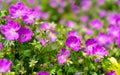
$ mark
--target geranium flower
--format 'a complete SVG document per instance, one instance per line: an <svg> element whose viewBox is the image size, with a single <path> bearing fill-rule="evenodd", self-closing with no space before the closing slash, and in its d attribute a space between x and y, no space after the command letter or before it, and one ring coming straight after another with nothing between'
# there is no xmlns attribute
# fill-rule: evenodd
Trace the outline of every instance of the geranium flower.
<svg viewBox="0 0 120 75"><path fill-rule="evenodd" d="M114 70L110 70L110 71L105 74L107 75L117 75L115 71Z"/></svg>
<svg viewBox="0 0 120 75"><path fill-rule="evenodd" d="M96 63L97 62L99 61L101 57L108 55L108 51L102 46L99 45L95 39L88 39L87 41L86 39L85 46L85 50L88 56L89 55L97 56L95 59Z"/></svg>
<svg viewBox="0 0 120 75"><path fill-rule="evenodd" d="M98 29L102 28L102 24L101 20L97 19L93 19L90 21L90 25L94 28Z"/></svg>
<svg viewBox="0 0 120 75"><path fill-rule="evenodd" d="M80 50L81 48L80 43L81 45L81 36L79 36L77 35L77 31L75 30L71 30L73 31L69 31L68 34L68 39L67 37L65 44L66 42L66 46L67 46L73 50Z"/></svg>
<svg viewBox="0 0 120 75"><path fill-rule="evenodd" d="M8 20L6 23L6 25L1 27L1 31L3 35L4 34L7 40L15 40L19 38L18 29L19 31L20 27L19 23L12 20Z"/></svg>
<svg viewBox="0 0 120 75"><path fill-rule="evenodd" d="M66 62L66 60L70 55L70 51L65 49L66 48L62 48L61 47L60 52L58 55L58 63L60 63L61 64Z"/></svg>
<svg viewBox="0 0 120 75"><path fill-rule="evenodd" d="M81 43L81 39L80 39L76 36L69 36L66 40L66 46L67 46L73 50L80 50L81 49L80 45Z"/></svg>
<svg viewBox="0 0 120 75"><path fill-rule="evenodd" d="M19 36L18 41L22 42L26 42L30 40L31 40L32 36L32 32L30 28L28 27L22 27L24 28L20 28L19 32L18 30Z"/></svg>
<svg viewBox="0 0 120 75"><path fill-rule="evenodd" d="M95 38L100 45L107 45L113 43L113 40L111 36L102 32L100 32L98 36L95 37Z"/></svg>
<svg viewBox="0 0 120 75"><path fill-rule="evenodd" d="M0 73L9 72L10 71L10 67L12 63L13 62L4 58L3 58L1 59L0 60Z"/></svg>
<svg viewBox="0 0 120 75"><path fill-rule="evenodd" d="M19 1L15 4L11 4L9 8L9 11L10 15L11 15L16 18L17 17L21 17L25 15L26 13L27 11L28 13L28 8L25 6L23 2L19 2Z"/></svg>
<svg viewBox="0 0 120 75"><path fill-rule="evenodd" d="M34 9L29 9L26 14L26 15L23 16L23 21L27 23L33 23L35 18L34 11L35 13Z"/></svg>

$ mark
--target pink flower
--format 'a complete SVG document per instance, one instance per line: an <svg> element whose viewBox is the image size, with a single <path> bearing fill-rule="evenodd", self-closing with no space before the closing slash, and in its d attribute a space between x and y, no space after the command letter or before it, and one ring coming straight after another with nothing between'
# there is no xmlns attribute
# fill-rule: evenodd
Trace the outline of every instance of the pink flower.
<svg viewBox="0 0 120 75"><path fill-rule="evenodd" d="M19 36L18 41L22 42L26 42L32 39L32 32L30 28L28 27L22 27L24 28L20 28L19 32L18 30Z"/></svg>
<svg viewBox="0 0 120 75"><path fill-rule="evenodd" d="M19 31L20 27L19 23L14 21L15 20L8 20L6 23L6 25L1 27L2 31L1 29L2 34L4 34L7 40L15 40L19 38L18 29Z"/></svg>
<svg viewBox="0 0 120 75"><path fill-rule="evenodd" d="M11 4L9 8L9 12L10 14L11 15L16 18L17 17L21 17L25 15L28 10L28 9L24 4L23 2L18 2L15 4Z"/></svg>

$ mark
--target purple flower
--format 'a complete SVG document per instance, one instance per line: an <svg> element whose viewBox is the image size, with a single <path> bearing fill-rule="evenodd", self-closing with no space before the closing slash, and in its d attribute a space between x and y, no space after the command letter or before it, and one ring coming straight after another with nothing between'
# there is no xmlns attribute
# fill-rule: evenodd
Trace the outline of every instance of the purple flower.
<svg viewBox="0 0 120 75"><path fill-rule="evenodd" d="M114 2L116 2L120 8L120 1L118 0L114 0Z"/></svg>
<svg viewBox="0 0 120 75"><path fill-rule="evenodd" d="M68 22L67 20L66 26L69 27L73 27L77 24L73 21L69 20Z"/></svg>
<svg viewBox="0 0 120 75"><path fill-rule="evenodd" d="M115 40L117 44L118 47L120 47L120 36L115 39Z"/></svg>
<svg viewBox="0 0 120 75"><path fill-rule="evenodd" d="M36 19L37 17L39 19L41 16L41 7L39 6L37 6L33 8L34 12L33 13Z"/></svg>
<svg viewBox="0 0 120 75"><path fill-rule="evenodd" d="M6 4L8 4L13 1L11 0L6 0Z"/></svg>
<svg viewBox="0 0 120 75"><path fill-rule="evenodd" d="M26 42L30 40L31 40L32 36L32 32L30 28L28 27L22 27L24 28L20 28L19 32L18 30L19 36L18 41L22 42Z"/></svg>
<svg viewBox="0 0 120 75"><path fill-rule="evenodd" d="M23 21L29 23L33 23L34 22L35 14L34 16L34 11L35 10L31 9L28 11L27 12L25 16L23 16Z"/></svg>
<svg viewBox="0 0 120 75"><path fill-rule="evenodd" d="M109 24L111 24L115 25L116 23L116 21L120 16L118 13L110 13L112 14L108 16L108 20Z"/></svg>
<svg viewBox="0 0 120 75"><path fill-rule="evenodd" d="M95 38L100 45L107 45L113 43L113 40L111 36L107 34L100 32L98 36L96 37Z"/></svg>
<svg viewBox="0 0 120 75"><path fill-rule="evenodd" d="M70 55L70 51L65 49L66 48L62 48L61 47L60 52L58 55L58 63L60 63L61 64L66 62L66 60Z"/></svg>
<svg viewBox="0 0 120 75"><path fill-rule="evenodd" d="M88 20L88 16L87 15L83 15L80 17L80 21L83 22L87 22Z"/></svg>
<svg viewBox="0 0 120 75"><path fill-rule="evenodd" d="M58 4L57 3L55 0L50 0L50 2L49 3L52 8L56 8Z"/></svg>
<svg viewBox="0 0 120 75"><path fill-rule="evenodd" d="M107 15L107 11L105 10L101 10L100 9L99 14L101 17L106 17Z"/></svg>
<svg viewBox="0 0 120 75"><path fill-rule="evenodd" d="M47 37L50 42L56 42L57 37L56 34L57 32L54 30L50 30L52 31L48 33Z"/></svg>
<svg viewBox="0 0 120 75"><path fill-rule="evenodd" d="M73 50L80 50L81 48L80 43L81 45L81 39L79 37L72 35L74 36L69 36L66 40L66 46L67 46Z"/></svg>
<svg viewBox="0 0 120 75"><path fill-rule="evenodd" d="M90 21L90 25L94 28L98 29L102 28L102 24L101 20L97 19L93 19Z"/></svg>
<svg viewBox="0 0 120 75"><path fill-rule="evenodd" d="M35 2L35 0L28 0L26 1L30 4L34 4Z"/></svg>
<svg viewBox="0 0 120 75"><path fill-rule="evenodd" d="M104 0L97 0L97 5L103 5L104 4Z"/></svg>
<svg viewBox="0 0 120 75"><path fill-rule="evenodd" d="M41 14L41 18L44 20L46 20L49 16L50 15L46 12L42 12Z"/></svg>
<svg viewBox="0 0 120 75"><path fill-rule="evenodd" d="M115 71L114 70L110 70L110 71L105 74L107 75L117 75Z"/></svg>
<svg viewBox="0 0 120 75"><path fill-rule="evenodd" d="M39 75L50 75L48 72L44 71L40 71L36 74Z"/></svg>
<svg viewBox="0 0 120 75"><path fill-rule="evenodd" d="M9 72L10 71L10 67L12 63L13 62L4 58L3 58L1 59L0 60L0 73Z"/></svg>
<svg viewBox="0 0 120 75"><path fill-rule="evenodd" d="M65 7L66 6L66 2L63 0L56 0L58 1L54 0L50 0L49 2L51 7L54 8L58 7L56 6Z"/></svg>
<svg viewBox="0 0 120 75"><path fill-rule="evenodd" d="M99 59L100 59L101 56L104 56L108 54L108 51L103 47L99 45L98 44L96 40L94 39L88 39L87 41L86 39L85 46L85 50L88 55L96 55L98 60Z"/></svg>
<svg viewBox="0 0 120 75"><path fill-rule="evenodd" d="M20 27L19 23L12 20L8 20L6 23L6 25L1 27L2 31L1 29L2 34L4 34L7 40L15 40L19 38L18 29L19 31Z"/></svg>
<svg viewBox="0 0 120 75"><path fill-rule="evenodd" d="M91 0L82 0L81 5L83 10L86 11L90 8L91 4Z"/></svg>
<svg viewBox="0 0 120 75"><path fill-rule="evenodd" d="M9 11L10 15L11 15L16 18L17 17L21 17L25 15L28 10L27 6L26 8L23 2L19 2L19 1L15 4L11 4L9 8Z"/></svg>
<svg viewBox="0 0 120 75"><path fill-rule="evenodd" d="M46 42L44 38L40 38L39 41L45 48L46 46Z"/></svg>
<svg viewBox="0 0 120 75"><path fill-rule="evenodd" d="M114 38L118 38L120 34L120 28L115 26L116 25L109 25L108 28L108 34L110 35Z"/></svg>
<svg viewBox="0 0 120 75"><path fill-rule="evenodd" d="M94 39L88 39L87 41L86 39L85 46L85 50L88 55L92 55L95 54L94 49L93 51L93 47L97 45L97 41Z"/></svg>
<svg viewBox="0 0 120 75"><path fill-rule="evenodd" d="M59 7L58 10L59 13L63 13L64 12L64 8L63 7Z"/></svg>
<svg viewBox="0 0 120 75"><path fill-rule="evenodd" d="M72 30L68 32L68 36L74 36L72 35L77 36L77 31L76 30Z"/></svg>
<svg viewBox="0 0 120 75"><path fill-rule="evenodd" d="M40 26L43 30L47 30L51 29L51 28L47 22L43 22Z"/></svg>
<svg viewBox="0 0 120 75"><path fill-rule="evenodd" d="M71 11L76 14L79 12L80 6L74 3L72 3L71 6Z"/></svg>
<svg viewBox="0 0 120 75"><path fill-rule="evenodd" d="M1 51L3 47L1 41L0 44L0 49Z"/></svg>

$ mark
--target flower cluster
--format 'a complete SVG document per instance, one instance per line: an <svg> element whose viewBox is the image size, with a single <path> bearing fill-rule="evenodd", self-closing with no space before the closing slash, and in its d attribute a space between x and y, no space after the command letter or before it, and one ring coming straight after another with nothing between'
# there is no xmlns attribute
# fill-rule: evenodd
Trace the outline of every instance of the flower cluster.
<svg viewBox="0 0 120 75"><path fill-rule="evenodd" d="M58 62L61 64L66 62L66 60L70 55L70 51L65 49L66 48L62 48L61 47L60 52L58 55Z"/></svg>
<svg viewBox="0 0 120 75"><path fill-rule="evenodd" d="M69 31L68 34L68 38L66 40L66 46L67 46L73 50L80 50L81 48L80 43L81 45L81 36L79 36L77 35L77 31L75 30L71 31Z"/></svg>
<svg viewBox="0 0 120 75"><path fill-rule="evenodd" d="M82 75L110 75L120 75L120 64L118 60L120 55L120 49L119 51L120 43L120 14L117 12L120 6L120 0L109 0L111 1L105 0L47 0L26 0L23 2L20 0L17 1L13 0L0 0L0 56L0 74L6 73L4 74L15 75L11 73L15 73L17 75L22 74L29 75L29 74L36 75Z"/></svg>
<svg viewBox="0 0 120 75"><path fill-rule="evenodd" d="M30 40L31 40L32 34L32 32L30 28L28 27L21 27L19 23L11 19L7 21L6 24L1 27L1 33L4 34L6 39L11 41L12 40L17 40L21 42L26 42Z"/></svg>

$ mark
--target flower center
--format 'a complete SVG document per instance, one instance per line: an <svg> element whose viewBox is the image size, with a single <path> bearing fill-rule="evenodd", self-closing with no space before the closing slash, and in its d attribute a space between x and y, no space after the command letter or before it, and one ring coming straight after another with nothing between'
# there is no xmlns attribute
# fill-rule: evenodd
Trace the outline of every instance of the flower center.
<svg viewBox="0 0 120 75"><path fill-rule="evenodd" d="M20 9L19 11L18 9L16 12L16 15L20 15L21 13Z"/></svg>
<svg viewBox="0 0 120 75"><path fill-rule="evenodd" d="M10 30L11 35L12 34L16 33L15 32L15 31L12 27Z"/></svg>

